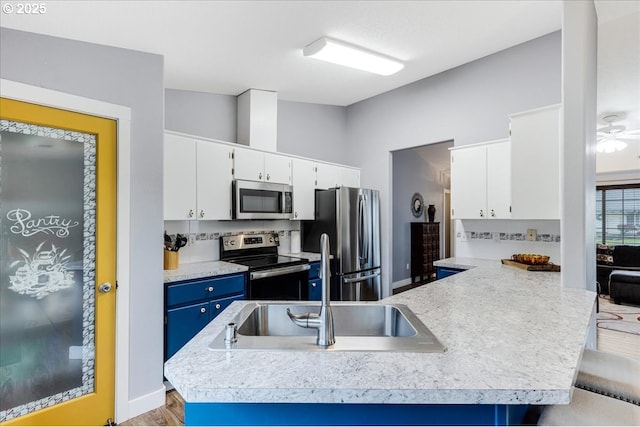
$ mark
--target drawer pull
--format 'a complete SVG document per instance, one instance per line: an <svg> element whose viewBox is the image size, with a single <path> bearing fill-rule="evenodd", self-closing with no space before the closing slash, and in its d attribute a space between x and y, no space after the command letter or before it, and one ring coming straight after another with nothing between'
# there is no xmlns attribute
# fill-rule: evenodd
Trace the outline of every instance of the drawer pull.
<svg viewBox="0 0 640 427"><path fill-rule="evenodd" d="M205 307L201 307L200 312L202 313L206 313L206 309Z"/></svg>
<svg viewBox="0 0 640 427"><path fill-rule="evenodd" d="M216 309L220 309L221 307L222 306L218 303L216 303L215 307Z"/></svg>
<svg viewBox="0 0 640 427"><path fill-rule="evenodd" d="M206 290L209 292L213 292L214 290L215 289L211 286L209 286Z"/></svg>

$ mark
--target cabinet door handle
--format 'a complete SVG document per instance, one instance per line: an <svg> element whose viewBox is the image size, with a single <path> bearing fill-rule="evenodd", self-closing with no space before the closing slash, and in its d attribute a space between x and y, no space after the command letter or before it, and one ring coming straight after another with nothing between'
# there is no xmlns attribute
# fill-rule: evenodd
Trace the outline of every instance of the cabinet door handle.
<svg viewBox="0 0 640 427"><path fill-rule="evenodd" d="M295 212L295 218L299 217L298 216L298 212Z"/></svg>
<svg viewBox="0 0 640 427"><path fill-rule="evenodd" d="M214 287L210 286L207 288L206 287L206 291L211 292L215 291L214 290Z"/></svg>
<svg viewBox="0 0 640 427"><path fill-rule="evenodd" d="M221 307L222 306L218 303L216 303L215 306L216 309L220 309Z"/></svg>
<svg viewBox="0 0 640 427"><path fill-rule="evenodd" d="M191 218L193 217L194 213L193 209L190 209L188 213L188 217Z"/></svg>
<svg viewBox="0 0 640 427"><path fill-rule="evenodd" d="M200 310L201 313L206 313L206 309L205 307L201 307Z"/></svg>
<svg viewBox="0 0 640 427"><path fill-rule="evenodd" d="M484 217L484 213L482 209L480 211L480 217Z"/></svg>
<svg viewBox="0 0 640 427"><path fill-rule="evenodd" d="M262 173L259 173L259 179L262 179Z"/></svg>
<svg viewBox="0 0 640 427"><path fill-rule="evenodd" d="M311 286L315 288L317 284L314 282L315 283L311 283Z"/></svg>
<svg viewBox="0 0 640 427"><path fill-rule="evenodd" d="M491 212L491 216L494 217L496 216L495 212L492 208Z"/></svg>
<svg viewBox="0 0 640 427"><path fill-rule="evenodd" d="M200 216L202 219L205 215L204 210L201 210L200 212Z"/></svg>
<svg viewBox="0 0 640 427"><path fill-rule="evenodd" d="M267 174L266 177L267 180L270 180L270 174Z"/></svg>

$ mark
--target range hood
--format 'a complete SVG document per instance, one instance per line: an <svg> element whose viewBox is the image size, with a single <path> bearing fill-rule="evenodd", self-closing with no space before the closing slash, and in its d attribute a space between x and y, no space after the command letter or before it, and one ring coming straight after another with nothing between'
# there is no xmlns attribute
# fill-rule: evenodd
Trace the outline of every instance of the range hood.
<svg viewBox="0 0 640 427"><path fill-rule="evenodd" d="M277 152L277 92L255 89L250 89L237 96L237 143L261 150Z"/></svg>

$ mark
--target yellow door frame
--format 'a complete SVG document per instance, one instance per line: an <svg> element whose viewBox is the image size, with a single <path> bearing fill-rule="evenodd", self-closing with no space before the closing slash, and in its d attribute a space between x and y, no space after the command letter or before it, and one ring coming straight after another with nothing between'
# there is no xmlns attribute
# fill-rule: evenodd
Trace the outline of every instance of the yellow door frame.
<svg viewBox="0 0 640 427"><path fill-rule="evenodd" d="M91 425L102 424L109 418L113 419L115 410L115 332L116 272L117 164L117 121L5 98L0 98L0 118L87 133L96 134L96 156L97 160L96 175L96 272L95 363L95 391L87 395L7 421L2 425ZM110 282L114 289L109 293L100 293L97 288L99 283Z"/></svg>

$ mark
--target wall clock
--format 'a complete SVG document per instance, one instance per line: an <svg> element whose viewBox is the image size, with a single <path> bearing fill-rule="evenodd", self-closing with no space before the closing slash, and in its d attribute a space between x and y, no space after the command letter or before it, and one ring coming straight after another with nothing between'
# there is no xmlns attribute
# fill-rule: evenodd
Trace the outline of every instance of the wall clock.
<svg viewBox="0 0 640 427"><path fill-rule="evenodd" d="M412 196L411 203L411 210L414 217L420 217L423 215L424 207L424 203L421 194L417 193L416 193Z"/></svg>

